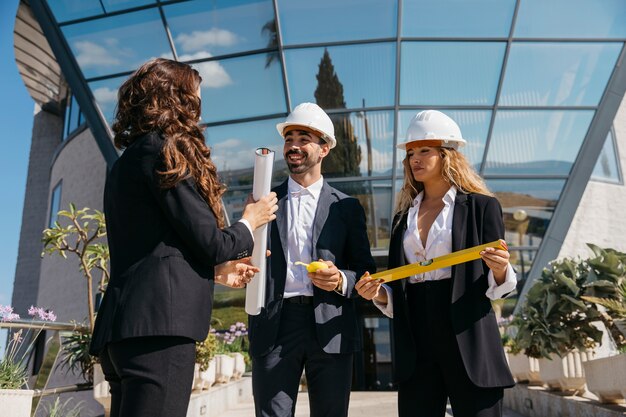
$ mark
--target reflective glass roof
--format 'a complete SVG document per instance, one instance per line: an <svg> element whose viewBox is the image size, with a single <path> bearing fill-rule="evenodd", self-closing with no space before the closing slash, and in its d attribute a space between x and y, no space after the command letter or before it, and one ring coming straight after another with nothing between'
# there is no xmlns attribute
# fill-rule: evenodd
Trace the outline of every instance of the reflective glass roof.
<svg viewBox="0 0 626 417"><path fill-rule="evenodd" d="M286 178L281 139L273 126L302 101L317 102L331 114L337 130L338 145L325 165L325 177L359 198L373 220L368 227L373 248L386 248L395 192L401 182L404 152L395 150L413 114L421 109L436 108L456 119L468 144L462 151L503 203L507 231L514 246L538 248L588 133L626 41L626 0L381 0L47 0L49 7L81 72L76 79L88 86L105 120L110 123L114 115L117 88L138 65L152 57L169 57L193 64L202 74L203 122L207 124L206 136L220 173L231 190L224 199L234 217L251 186L252 150L259 146L269 146L278 153L274 181ZM594 176L620 182L612 140L606 144ZM523 208L531 219L524 236L516 235L520 228L506 217Z"/></svg>

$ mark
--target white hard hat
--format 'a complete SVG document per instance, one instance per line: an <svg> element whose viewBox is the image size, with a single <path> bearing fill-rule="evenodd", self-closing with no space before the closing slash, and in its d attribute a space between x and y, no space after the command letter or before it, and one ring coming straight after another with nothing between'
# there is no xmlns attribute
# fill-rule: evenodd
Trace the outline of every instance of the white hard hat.
<svg viewBox="0 0 626 417"><path fill-rule="evenodd" d="M454 120L442 112L434 110L419 111L411 120L406 135L406 141L397 145L399 149L406 150L408 144L413 143L418 147L422 141L422 146L439 146L449 148L457 149L461 146L465 145L466 141L462 137L460 128Z"/></svg>
<svg viewBox="0 0 626 417"><path fill-rule="evenodd" d="M329 144L331 149L336 146L336 141L334 133L334 127L330 118L317 104L306 102L298 105L288 116L285 122L277 124L276 127L280 135L284 137L285 130L290 127L304 127L312 130L320 136L323 140Z"/></svg>

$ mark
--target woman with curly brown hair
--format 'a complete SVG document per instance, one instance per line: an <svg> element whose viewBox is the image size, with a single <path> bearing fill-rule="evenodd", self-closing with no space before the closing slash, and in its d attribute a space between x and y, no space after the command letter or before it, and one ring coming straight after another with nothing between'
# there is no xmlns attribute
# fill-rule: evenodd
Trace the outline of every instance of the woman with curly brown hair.
<svg viewBox="0 0 626 417"><path fill-rule="evenodd" d="M195 341L205 339L209 330L214 282L241 288L258 271L243 258L251 254L253 246L252 231L275 218L276 198L274 193L246 205L242 220L225 229L221 197L225 190L220 183L199 123L201 111L200 74L189 65L166 59L154 59L141 66L121 87L118 93L118 106L113 127L116 147L124 151L109 173L104 191L104 205L111 262L111 277L96 320L90 352L100 357L104 374L111 387L111 417L185 417L190 396L195 358Z"/></svg>
<svg viewBox="0 0 626 417"><path fill-rule="evenodd" d="M501 417L503 389L514 384L501 346L500 337L490 300L503 297L515 288L516 276L509 262L509 253L504 250L488 248L480 254L482 259L424 273L385 285L365 275L355 286L360 296L370 300L386 315L392 318L394 379L398 384L398 409L400 417L444 417L449 398L454 416L469 417ZM404 161L404 184L400 193L389 248L389 268L436 258L452 252L495 241L504 237L504 227L500 205L458 149L465 141L457 124L446 115L434 109L416 113L409 126L406 141L397 147L407 152Z"/></svg>

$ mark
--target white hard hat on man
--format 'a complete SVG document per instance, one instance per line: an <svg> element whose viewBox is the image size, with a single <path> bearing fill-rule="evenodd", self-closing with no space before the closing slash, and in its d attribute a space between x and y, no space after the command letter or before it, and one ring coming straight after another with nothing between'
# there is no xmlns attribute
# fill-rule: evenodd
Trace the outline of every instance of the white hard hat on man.
<svg viewBox="0 0 626 417"><path fill-rule="evenodd" d="M334 133L334 127L330 118L317 104L306 102L298 105L288 116L285 122L276 124L276 127L280 135L283 137L291 130L301 130L308 131L318 136L328 144L332 150L336 145L336 139Z"/></svg>
<svg viewBox="0 0 626 417"><path fill-rule="evenodd" d="M410 121L406 136L406 141L397 145L397 148L404 150L414 147L431 146L437 146L446 148L457 149L466 144L466 140L462 138L461 130L454 120L442 112L435 110L425 110L417 113Z"/></svg>

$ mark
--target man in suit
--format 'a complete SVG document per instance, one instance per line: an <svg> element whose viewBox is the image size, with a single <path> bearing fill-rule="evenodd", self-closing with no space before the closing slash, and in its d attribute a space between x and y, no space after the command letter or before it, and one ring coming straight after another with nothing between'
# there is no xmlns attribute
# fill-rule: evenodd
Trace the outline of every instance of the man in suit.
<svg viewBox="0 0 626 417"><path fill-rule="evenodd" d="M376 270L366 231L365 213L358 200L345 195L325 182L321 174L322 161L336 144L332 122L326 113L314 103L303 103L296 107L284 123L278 123L277 128L284 140L283 154L291 176L274 190L279 200L276 221L271 225L270 240L271 254L269 258L265 307L258 316L250 316L250 348L253 364L253 390L257 417L276 416L285 417L294 415L300 379L304 368L306 376L312 416L340 417L347 415L352 375L352 356L361 346L354 300L354 285L364 272ZM294 263L309 262L322 259L328 268L312 272Z"/></svg>

